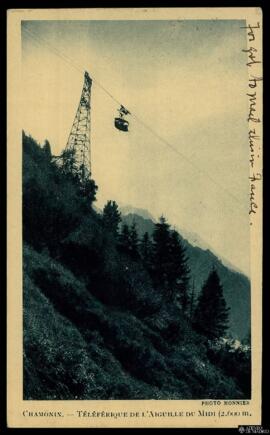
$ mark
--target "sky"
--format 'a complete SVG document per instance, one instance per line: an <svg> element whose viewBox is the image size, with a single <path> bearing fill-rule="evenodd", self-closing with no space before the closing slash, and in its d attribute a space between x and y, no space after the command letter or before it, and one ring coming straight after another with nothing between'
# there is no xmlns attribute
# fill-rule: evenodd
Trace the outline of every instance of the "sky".
<svg viewBox="0 0 270 435"><path fill-rule="evenodd" d="M249 188L248 135L246 87L248 79L245 55L242 51L246 46L246 32L242 28L245 22L237 20L91 21L22 21L22 96L23 128L42 144L48 138L54 154L59 154L65 146L76 112L83 83L83 71L87 70L93 79L91 99L91 150L92 176L98 185L97 206L101 208L110 198L121 204L146 209L156 218L163 214L170 224L197 234L219 254L249 276ZM96 84L101 84L131 112L129 133L124 133L114 129L114 118L117 114L118 104ZM165 138L166 144L157 137Z"/></svg>

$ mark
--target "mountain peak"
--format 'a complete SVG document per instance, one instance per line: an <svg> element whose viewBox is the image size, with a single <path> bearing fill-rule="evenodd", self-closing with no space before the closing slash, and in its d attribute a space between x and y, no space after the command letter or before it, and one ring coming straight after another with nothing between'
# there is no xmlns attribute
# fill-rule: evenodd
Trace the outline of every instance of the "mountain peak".
<svg viewBox="0 0 270 435"><path fill-rule="evenodd" d="M137 208L130 205L124 205L119 207L122 215L135 214L144 218L145 219L149 219L153 221L155 224L156 220L151 214L148 210L141 208Z"/></svg>

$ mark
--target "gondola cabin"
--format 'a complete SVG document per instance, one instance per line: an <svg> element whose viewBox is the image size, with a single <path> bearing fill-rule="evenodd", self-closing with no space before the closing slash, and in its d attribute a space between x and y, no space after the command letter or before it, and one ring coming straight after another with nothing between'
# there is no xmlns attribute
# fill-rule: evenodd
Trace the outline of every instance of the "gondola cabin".
<svg viewBox="0 0 270 435"><path fill-rule="evenodd" d="M126 115L130 115L130 113L122 104L118 110L120 116L115 118L115 122L114 124L117 129L128 133L129 123L124 117Z"/></svg>
<svg viewBox="0 0 270 435"><path fill-rule="evenodd" d="M117 129L122 131L126 132L128 131L129 123L128 121L122 118L118 118L120 117L116 118L115 117L115 121L114 124Z"/></svg>

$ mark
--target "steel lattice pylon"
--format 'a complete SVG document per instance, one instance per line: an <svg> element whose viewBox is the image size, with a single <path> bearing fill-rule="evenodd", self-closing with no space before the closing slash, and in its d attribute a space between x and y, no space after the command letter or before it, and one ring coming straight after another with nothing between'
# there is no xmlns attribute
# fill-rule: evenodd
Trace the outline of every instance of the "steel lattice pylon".
<svg viewBox="0 0 270 435"><path fill-rule="evenodd" d="M91 92L92 80L87 72L84 73L84 82L80 100L76 114L63 155L62 165L65 172L70 172L78 176L81 182L83 183L90 178L91 174L91 134L90 136L91 128L90 116L91 104Z"/></svg>

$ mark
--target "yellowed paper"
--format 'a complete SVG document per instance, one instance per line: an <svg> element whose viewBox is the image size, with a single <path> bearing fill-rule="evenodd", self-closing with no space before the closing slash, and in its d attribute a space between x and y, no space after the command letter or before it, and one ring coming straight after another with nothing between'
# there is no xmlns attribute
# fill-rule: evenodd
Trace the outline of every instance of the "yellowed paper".
<svg viewBox="0 0 270 435"><path fill-rule="evenodd" d="M262 11L258 8L133 8L127 9L61 9L8 10L8 146L8 360L7 395L9 427L215 427L234 427L261 424L262 251ZM22 130L41 143L48 138L57 156L65 147L77 108L85 70L93 77L91 115L91 155L92 175L99 187L97 206L102 208L107 200L114 199L120 204L149 210L156 217L168 213L171 224L186 227L186 238L192 237L191 232L202 234L219 258L224 258L251 280L251 336L252 370L251 398L201 397L195 400L57 400L26 400L23 393L23 333L22 186ZM116 136L114 126L106 128L117 113L120 102L131 111L129 133ZM194 246L200 242L192 240Z"/></svg>

